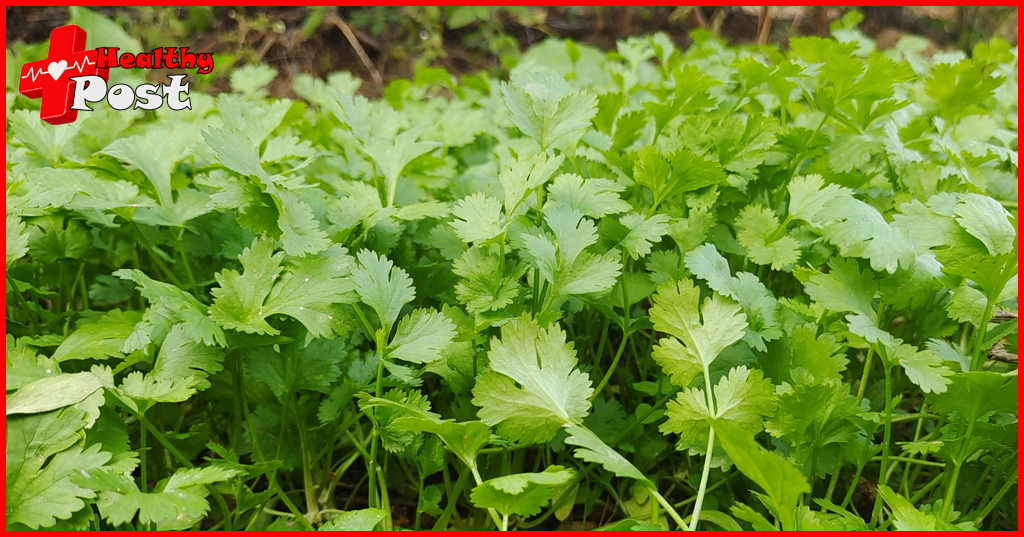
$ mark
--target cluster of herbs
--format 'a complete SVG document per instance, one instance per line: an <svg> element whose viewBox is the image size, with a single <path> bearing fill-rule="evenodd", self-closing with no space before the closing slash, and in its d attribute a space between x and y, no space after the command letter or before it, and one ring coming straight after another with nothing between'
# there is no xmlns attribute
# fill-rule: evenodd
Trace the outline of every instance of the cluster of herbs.
<svg viewBox="0 0 1024 537"><path fill-rule="evenodd" d="M295 79L296 100L270 98L263 88L277 73L262 64L233 70L230 94L191 96L192 110L148 113L96 110L70 125L45 126L25 99L7 95L7 529L585 529L976 529L1017 527L1017 233L1017 116L1017 51L1001 40L925 58L923 40L911 37L882 52L851 25L837 25L833 38L793 38L786 48L731 48L701 32L684 52L663 35L627 39L610 53L553 39L530 50L506 82L427 68L391 84L380 101L358 96L359 81L346 73Z"/></svg>

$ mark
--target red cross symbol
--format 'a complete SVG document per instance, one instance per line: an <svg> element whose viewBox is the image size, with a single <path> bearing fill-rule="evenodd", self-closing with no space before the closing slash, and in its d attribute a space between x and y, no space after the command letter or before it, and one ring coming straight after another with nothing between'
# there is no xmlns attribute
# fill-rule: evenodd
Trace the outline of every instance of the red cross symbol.
<svg viewBox="0 0 1024 537"><path fill-rule="evenodd" d="M71 109L75 83L69 78L94 74L108 80L108 69L96 68L97 50L85 50L86 32L77 25L69 25L52 29L47 59L24 64L22 68L19 89L21 93L30 98L42 98L40 115L43 121L56 125L73 122L77 117L77 110Z"/></svg>

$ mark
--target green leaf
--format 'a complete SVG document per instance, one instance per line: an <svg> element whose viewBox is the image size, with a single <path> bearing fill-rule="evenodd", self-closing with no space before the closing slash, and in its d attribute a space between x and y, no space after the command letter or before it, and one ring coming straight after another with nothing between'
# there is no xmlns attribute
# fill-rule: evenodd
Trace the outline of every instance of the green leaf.
<svg viewBox="0 0 1024 537"><path fill-rule="evenodd" d="M926 393L944 393L951 381L948 377L953 376L953 371L942 363L942 359L934 354L929 350L920 350L910 345L903 344L889 351L888 362L893 363L899 363L903 368L911 382L917 385Z"/></svg>
<svg viewBox="0 0 1024 537"><path fill-rule="evenodd" d="M26 226L18 216L13 214L7 214L6 219L6 266L10 267L12 263L23 257L28 253L29 235L26 230Z"/></svg>
<svg viewBox="0 0 1024 537"><path fill-rule="evenodd" d="M957 222L969 233L981 241L992 255L998 255L1013 252L1016 233L1014 227L1006 217L1006 211L996 200L987 196L969 193L959 195L960 201L954 209Z"/></svg>
<svg viewBox="0 0 1024 537"><path fill-rule="evenodd" d="M804 475L795 467L775 452L769 452L756 443L749 432L720 419L716 419L713 423L717 438L737 467L744 475L756 483L766 493L768 502L778 517L784 531L796 530L795 512L802 494L810 492L810 488Z"/></svg>
<svg viewBox="0 0 1024 537"><path fill-rule="evenodd" d="M489 356L491 370L479 377L473 391L473 404L479 407L479 417L486 424L497 428L498 434L508 439L526 444L549 442L561 426L579 423L591 409L589 398L593 391L589 377L575 368L577 361L571 344L565 343L566 334L557 326L547 329L541 328L536 321L525 315L502 326L500 339L492 338Z"/></svg>
<svg viewBox="0 0 1024 537"><path fill-rule="evenodd" d="M558 466L550 466L544 472L513 474L488 480L475 487L470 496L474 505L479 508L492 508L506 516L515 514L526 517L533 516L540 513L542 507L554 497L554 488L570 481L574 475L574 471Z"/></svg>
<svg viewBox="0 0 1024 537"><path fill-rule="evenodd" d="M504 207L507 215L514 213L516 208L532 192L537 188L547 183L564 161L564 155L552 157L545 153L541 153L529 157L521 155L506 166L502 167L498 177L505 192ZM556 185L561 178L571 176L559 176L556 180Z"/></svg>
<svg viewBox="0 0 1024 537"><path fill-rule="evenodd" d="M615 182L607 179L593 178L585 179L575 174L563 174L556 177L548 189L550 197L545 207L546 212L555 207L567 207L578 211L584 215L593 218L598 218L627 211L630 207L628 203L621 198L619 194L625 188Z"/></svg>
<svg viewBox="0 0 1024 537"><path fill-rule="evenodd" d="M76 444L80 438L79 432L85 425L85 415L80 411L70 409L7 419L7 458L6 521L8 528L19 523L31 529L53 526L58 520L66 520L87 505L83 500L96 497L93 491L72 482L72 476L98 468L110 459L110 454L100 451L99 445L84 449Z"/></svg>
<svg viewBox="0 0 1024 537"><path fill-rule="evenodd" d="M120 138L102 150L103 153L130 164L142 172L149 180L161 206L168 210L174 206L174 202L171 175L178 162L187 156L187 148L199 139L199 130L186 124L176 124L174 128L158 129L148 129L144 133L124 138Z"/></svg>
<svg viewBox="0 0 1024 537"><path fill-rule="evenodd" d="M403 307L414 299L416 295L411 279L403 269L395 266L390 260L383 256L378 256L368 250L363 249L357 254L358 264L352 270L351 278L356 291L363 302L377 312L381 326L390 331Z"/></svg>
<svg viewBox="0 0 1024 537"><path fill-rule="evenodd" d="M924 513L915 508L913 504L887 486L883 485L879 488L879 493L889 508L896 531L931 531L942 530L947 531L960 529L937 517L932 513Z"/></svg>
<svg viewBox="0 0 1024 537"><path fill-rule="evenodd" d="M873 318L875 314L873 302L878 286L870 270L861 271L856 260L834 257L829 262L830 272L826 274L820 273L813 274L806 278L804 285L805 292L814 300L827 309L838 312L854 312Z"/></svg>
<svg viewBox="0 0 1024 537"><path fill-rule="evenodd" d="M120 358L124 356L121 351L126 340L132 333L138 323L142 320L142 316L136 312L122 312L118 310L113 310L102 317L92 322L80 323L78 328L54 351L52 358L60 362L71 360Z"/></svg>
<svg viewBox="0 0 1024 537"><path fill-rule="evenodd" d="M390 359L399 359L409 362L423 364L432 362L442 358L442 353L451 343L456 334L454 324L444 315L439 312L431 310L417 309L399 322L395 335L388 346L386 356Z"/></svg>
<svg viewBox="0 0 1024 537"><path fill-rule="evenodd" d="M334 304L351 302L352 281L347 277L353 261L343 248L335 246L320 255L292 260L292 266L285 270L282 266L285 252L273 253L274 242L264 239L258 239L238 257L244 273L229 269L215 275L219 286L213 289L214 302L211 308L211 317L224 327L249 333L276 335L280 332L266 321L273 315L284 315L297 319L316 337L329 337L333 334L334 316L338 313Z"/></svg>
<svg viewBox="0 0 1024 537"><path fill-rule="evenodd" d="M332 340L317 338L306 344L300 341L281 347L279 352L270 347L259 347L248 352L246 358L249 374L256 380L268 385L274 393L280 397L301 390L308 390L328 393L331 386L340 375L339 358L347 352L345 344L339 340Z"/></svg>
<svg viewBox="0 0 1024 537"><path fill-rule="evenodd" d="M460 200L453 206L452 213L455 218L450 224L462 240L470 244L486 244L500 235L504 230L504 220L501 213L502 204L498 200L480 193L478 193Z"/></svg>
<svg viewBox="0 0 1024 537"><path fill-rule="evenodd" d="M545 217L557 240L557 245L546 236L525 234L520 237L528 254L533 257L542 276L552 284L551 297L566 295L602 292L612 288L621 270L621 264L615 255L608 254L598 255L583 251L589 246L597 242L598 238L595 225L578 211L562 207L546 212Z"/></svg>
<svg viewBox="0 0 1024 537"><path fill-rule="evenodd" d="M155 523L177 529L189 528L203 518L209 510L207 485L225 481L239 474L238 470L217 466L210 466L202 468L178 469L166 482L161 490L148 493L140 492L132 480L108 475L102 482L105 486L97 487L102 490L98 504L102 515L110 524L119 525L131 522L138 513L138 521L144 524Z"/></svg>
<svg viewBox="0 0 1024 537"><path fill-rule="evenodd" d="M783 334L778 325L778 302L764 284L754 274L742 272L731 277L728 262L717 250L713 244L705 244L687 253L684 262L693 275L706 280L711 289L740 303L744 311L748 325L743 337L752 347L762 351L766 350L765 343L776 339Z"/></svg>
<svg viewBox="0 0 1024 537"><path fill-rule="evenodd" d="M587 462L601 464L605 469L619 477L633 479L650 488L654 488L653 483L644 476L635 466L605 443L592 432L582 426L574 425L565 428L569 436L565 439L566 444L577 446L574 456Z"/></svg>
<svg viewBox="0 0 1024 537"><path fill-rule="evenodd" d="M24 386L6 400L6 415L23 414L36 414L50 411L79 403L107 385L102 379L89 372L62 374L43 378Z"/></svg>
<svg viewBox="0 0 1024 537"><path fill-rule="evenodd" d="M442 420L419 417L403 417L395 420L394 424L397 428L431 433L437 435L452 452L456 456L468 465L475 465L477 454L484 446L491 442L492 432L483 422L475 421L457 423L452 420Z"/></svg>
<svg viewBox="0 0 1024 537"><path fill-rule="evenodd" d="M656 293L652 298L653 304L649 312L656 330L666 332L680 340L684 346L674 346L672 350L685 350L685 354L675 354L672 359L700 364L702 369L710 365L724 349L741 339L747 326L745 316L741 311L740 306L717 295L707 298L699 308L700 290L688 279L659 286ZM689 382L681 383L691 368L687 366L673 366L673 382L684 387ZM669 357L662 352L662 360Z"/></svg>
<svg viewBox="0 0 1024 537"><path fill-rule="evenodd" d="M726 422L752 435L763 430L764 419L774 414L776 406L775 388L768 380L764 379L761 371L740 366L731 370L714 388L716 409L713 415L708 407L706 391L696 388L689 388L679 393L674 400L668 402L666 408L667 421L658 428L663 434L674 433L679 435L678 450L688 450L692 454L713 455L706 453L711 423ZM722 466L724 461L716 457L715 466Z"/></svg>
<svg viewBox="0 0 1024 537"><path fill-rule="evenodd" d="M1018 402L1017 381L1015 376L1007 376L994 372L965 372L953 374L949 379L949 384L946 391L933 393L926 398L934 411L946 414L957 412L967 420L976 420L990 412L1016 412Z"/></svg>
<svg viewBox="0 0 1024 537"><path fill-rule="evenodd" d="M635 260L648 255L651 251L652 243L657 243L668 231L669 216L658 214L649 217L633 212L625 215L619 219L619 223L626 227L629 231L619 244L630 257Z"/></svg>
<svg viewBox="0 0 1024 537"><path fill-rule="evenodd" d="M770 265L773 270L781 270L798 262L801 256L800 243L795 239L787 235L783 235L776 238L776 231L780 225L778 219L769 208L758 205L747 205L741 212L735 223L737 230L737 239L746 250L751 261L760 265Z"/></svg>
<svg viewBox="0 0 1024 537"><path fill-rule="evenodd" d="M388 514L385 510L372 508L357 510L347 511L337 516L320 527L318 531L372 531Z"/></svg>
<svg viewBox="0 0 1024 537"><path fill-rule="evenodd" d="M501 84L501 93L506 106L510 113L509 119L521 131L535 140L545 149L561 142L574 143L591 124L591 120L597 112L597 99L587 92L574 92L561 77L549 72L539 72L520 70L514 70L510 77L510 82Z"/></svg>

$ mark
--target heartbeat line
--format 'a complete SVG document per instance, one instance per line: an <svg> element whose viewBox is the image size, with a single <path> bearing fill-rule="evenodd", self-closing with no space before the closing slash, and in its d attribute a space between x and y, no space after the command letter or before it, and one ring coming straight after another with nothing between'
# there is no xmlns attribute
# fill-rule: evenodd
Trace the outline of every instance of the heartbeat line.
<svg viewBox="0 0 1024 537"><path fill-rule="evenodd" d="M69 70L73 68L79 73L81 73L83 68L87 65L95 65L95 63L89 60L88 56L83 57L81 65L76 61L65 69ZM28 73L20 78L27 78L31 77L31 81L35 82L38 76L45 74L49 74L49 66L46 71L41 69L37 70L31 66Z"/></svg>

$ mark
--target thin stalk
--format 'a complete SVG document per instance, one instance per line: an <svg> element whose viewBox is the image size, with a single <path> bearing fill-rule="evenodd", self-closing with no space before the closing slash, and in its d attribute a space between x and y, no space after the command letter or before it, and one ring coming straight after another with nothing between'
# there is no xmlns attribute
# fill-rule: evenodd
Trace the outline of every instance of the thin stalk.
<svg viewBox="0 0 1024 537"><path fill-rule="evenodd" d="M7 271L6 276L7 282L11 287L26 315L33 329L33 335L37 335L39 332L39 326L27 302L12 276Z"/></svg>
<svg viewBox="0 0 1024 537"><path fill-rule="evenodd" d="M681 530L689 530L685 522L682 518L676 511L672 504L665 499L655 488L650 488L649 492L675 522Z"/></svg>
<svg viewBox="0 0 1024 537"><path fill-rule="evenodd" d="M959 476L964 461L969 453L967 453L976 420L968 420L967 431L959 455L955 461L952 474L949 481L944 499L941 515L944 520L950 509L955 499L955 494Z"/></svg>
<svg viewBox="0 0 1024 537"><path fill-rule="evenodd" d="M189 260L185 250L185 245L183 240L184 228L182 228L177 237L176 244L176 248L179 254L182 263L185 268L187 278L192 290L193 295L198 299L201 299L198 285Z"/></svg>
<svg viewBox="0 0 1024 537"><path fill-rule="evenodd" d="M145 411L143 411L138 413L140 424L140 451L139 455L140 459L140 490L142 493L146 493L148 488L147 469L147 437Z"/></svg>
<svg viewBox="0 0 1024 537"><path fill-rule="evenodd" d="M689 528L690 532L696 530L706 491L710 471L714 442L715 433L713 426L710 429L707 448L701 480ZM711 385L709 368L706 363L704 366L704 376L708 406L710 415L715 416L716 412L712 386Z"/></svg>
<svg viewBox="0 0 1024 537"><path fill-rule="evenodd" d="M988 325L991 318L995 304L994 300L986 299L986 305L981 323L975 335L973 354L971 364L971 371L977 371L982 369L985 361L982 352Z"/></svg>
<svg viewBox="0 0 1024 537"><path fill-rule="evenodd" d="M382 465L376 465L376 471L381 482L381 507L387 514L382 521L384 526L384 531L393 531L393 523L391 513L391 509L388 491L386 486L384 483L384 473Z"/></svg>
<svg viewBox="0 0 1024 537"><path fill-rule="evenodd" d="M888 460L896 462L903 462L908 464L915 464L934 467L943 468L947 465L943 463L919 459L915 459L910 457L896 456L890 456ZM874 457L870 459L871 462L882 461L881 457Z"/></svg>
<svg viewBox="0 0 1024 537"><path fill-rule="evenodd" d="M448 496L448 503L433 527L432 531L439 531L447 528L448 521L454 512L457 506L457 501L470 475L468 472L461 472L454 485L453 489Z"/></svg>
<svg viewBox="0 0 1024 537"><path fill-rule="evenodd" d="M298 429L298 435L301 452L301 458L303 477L303 486L307 515L315 515L319 509L316 496L315 485L312 474L312 463L306 428L296 401L288 393L287 397Z"/></svg>
<svg viewBox="0 0 1024 537"><path fill-rule="evenodd" d="M480 475L476 463L471 465L467 465L471 471L474 479L477 485L478 486L482 485L483 481ZM488 507L487 510L491 518L499 529L502 527L502 523L497 511L493 508Z"/></svg>
<svg viewBox="0 0 1024 537"><path fill-rule="evenodd" d="M880 459L880 470L878 486L886 485L887 478L888 463L891 438L892 412L892 386L891 369L888 364L883 364L883 369L885 376L885 419L883 433L883 438L882 451ZM881 521L877 519L881 513L881 495L876 495L872 518L874 525Z"/></svg>
<svg viewBox="0 0 1024 537"><path fill-rule="evenodd" d="M163 446L186 468L191 469L195 467L190 460L186 457L154 426L146 420L140 418L140 414L123 402L115 398L115 401L121 405L127 412L138 420L154 437ZM213 485L207 485L206 488L214 497L226 520L230 516L230 511L221 493ZM313 529L311 523L309 529Z"/></svg>
<svg viewBox="0 0 1024 537"><path fill-rule="evenodd" d="M1015 469L1012 474L1011 478L1007 480L992 499L979 513L975 518L976 524L981 524L986 516L989 514L1008 492L1008 491L1017 484L1018 469Z"/></svg>

